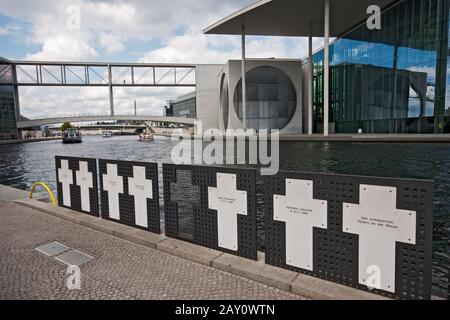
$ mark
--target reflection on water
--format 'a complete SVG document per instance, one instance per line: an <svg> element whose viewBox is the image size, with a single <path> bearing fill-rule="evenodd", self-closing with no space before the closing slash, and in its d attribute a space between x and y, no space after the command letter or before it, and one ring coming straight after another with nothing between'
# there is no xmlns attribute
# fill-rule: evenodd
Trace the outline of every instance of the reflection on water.
<svg viewBox="0 0 450 320"><path fill-rule="evenodd" d="M450 211L450 144L388 144L376 143L364 144L360 143L294 142L280 142L280 169L287 170L390 177L432 179L436 182L434 202L433 279L434 294L445 295L447 291L448 257L448 215ZM23 189L30 189L33 183L37 181L47 182L55 190L55 173L54 156L59 155L124 160L131 160L164 163L170 163L170 150L176 143L167 138L159 137L152 143L140 143L133 137L117 137L106 139L99 137L84 137L83 144L73 145L64 145L59 141L0 146L0 183ZM259 218L259 248L263 248L264 235L262 228L263 219ZM258 195L259 217L263 215L262 195ZM163 171L160 166L160 180ZM160 190L162 199L162 184Z"/></svg>

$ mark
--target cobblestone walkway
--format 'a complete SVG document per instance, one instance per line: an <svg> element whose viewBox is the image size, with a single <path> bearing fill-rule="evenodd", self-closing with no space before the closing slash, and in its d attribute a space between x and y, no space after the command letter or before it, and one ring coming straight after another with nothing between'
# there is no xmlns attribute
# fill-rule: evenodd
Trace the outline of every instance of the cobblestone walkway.
<svg viewBox="0 0 450 320"><path fill-rule="evenodd" d="M300 297L271 287L227 273L121 239L12 203L0 201L0 299L249 299L253 300L266 299L299 299ZM66 284L68 275L66 266L38 252L33 248L55 240L93 256L95 259L81 266L81 290L68 290Z"/></svg>

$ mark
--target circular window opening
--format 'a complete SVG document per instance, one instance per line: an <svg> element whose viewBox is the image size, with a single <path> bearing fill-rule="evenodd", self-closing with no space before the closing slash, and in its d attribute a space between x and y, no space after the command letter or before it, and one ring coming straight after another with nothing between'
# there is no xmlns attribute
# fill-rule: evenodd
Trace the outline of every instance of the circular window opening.
<svg viewBox="0 0 450 320"><path fill-rule="evenodd" d="M222 116L223 126L225 130L228 128L228 124L229 106L229 101L228 84L226 80L226 75L225 72L222 76L221 80L220 91L220 105Z"/></svg>
<svg viewBox="0 0 450 320"><path fill-rule="evenodd" d="M247 86L246 84L247 105L246 109L247 124L247 128L258 130L259 129L276 129L280 130L286 127L292 119L295 113L297 104L297 97L295 89L292 82L286 74L281 70L274 67L265 66L255 68L247 72L246 77ZM242 123L243 121L242 98L242 78L238 83L235 89L233 99L235 111Z"/></svg>

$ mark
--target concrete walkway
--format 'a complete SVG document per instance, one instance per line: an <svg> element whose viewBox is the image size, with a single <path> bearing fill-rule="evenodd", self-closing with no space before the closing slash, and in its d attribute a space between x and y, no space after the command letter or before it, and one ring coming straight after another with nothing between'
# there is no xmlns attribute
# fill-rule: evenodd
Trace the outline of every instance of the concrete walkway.
<svg viewBox="0 0 450 320"><path fill-rule="evenodd" d="M56 140L61 140L61 137L51 137L49 138L36 138L30 139L12 140L0 140L0 145L17 144L29 143L36 142L40 142Z"/></svg>
<svg viewBox="0 0 450 320"><path fill-rule="evenodd" d="M277 289L207 266L186 260L182 258L73 223L15 203L0 200L0 299L249 299L253 300L268 299L301 299L300 296ZM67 290L67 266L36 251L35 247L55 240L73 248L89 254L95 258L81 266L81 290Z"/></svg>
<svg viewBox="0 0 450 320"><path fill-rule="evenodd" d="M281 141L311 142L360 142L369 143L373 142L380 143L450 143L450 134L331 134L325 138L322 134L318 134L308 135L304 134L302 135L285 135L279 137Z"/></svg>
<svg viewBox="0 0 450 320"><path fill-rule="evenodd" d="M21 199L27 199L29 196L29 192L22 190L3 185L0 184L0 200L9 201L13 201Z"/></svg>

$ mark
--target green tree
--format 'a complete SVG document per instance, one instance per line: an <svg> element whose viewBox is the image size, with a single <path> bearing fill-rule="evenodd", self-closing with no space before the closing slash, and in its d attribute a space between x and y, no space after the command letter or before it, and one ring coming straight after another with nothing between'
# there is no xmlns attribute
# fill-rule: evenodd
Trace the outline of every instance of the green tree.
<svg viewBox="0 0 450 320"><path fill-rule="evenodd" d="M68 129L72 128L72 127L71 123L67 122L66 122L61 125L61 129L59 129L63 132L67 130Z"/></svg>

